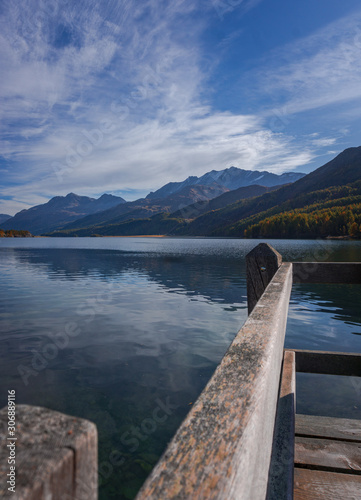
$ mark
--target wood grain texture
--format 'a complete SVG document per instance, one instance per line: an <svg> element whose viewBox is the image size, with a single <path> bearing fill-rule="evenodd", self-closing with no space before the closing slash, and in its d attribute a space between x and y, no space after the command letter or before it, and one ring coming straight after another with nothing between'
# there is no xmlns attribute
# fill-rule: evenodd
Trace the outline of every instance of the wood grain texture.
<svg viewBox="0 0 361 500"><path fill-rule="evenodd" d="M330 439L361 443L361 421L352 419L336 418L296 414L296 425L295 430L296 436L311 437Z"/></svg>
<svg viewBox="0 0 361 500"><path fill-rule="evenodd" d="M296 371L299 372L336 375L353 376L357 376L361 377L361 354L320 351L298 350L296 348Z"/></svg>
<svg viewBox="0 0 361 500"><path fill-rule="evenodd" d="M308 438L296 436L295 443L295 465L315 469L357 474L361 475L361 447L360 443L354 443L338 441L327 439Z"/></svg>
<svg viewBox="0 0 361 500"><path fill-rule="evenodd" d="M294 500L360 500L361 482L361 476L338 473L328 472L313 470L309 470L295 467L295 471Z"/></svg>
<svg viewBox="0 0 361 500"><path fill-rule="evenodd" d="M293 495L294 448L295 426L295 393L296 387L295 364L295 355L293 351L285 351L284 354L282 370L282 374L273 441L272 454L268 483L267 500L293 500Z"/></svg>
<svg viewBox="0 0 361 500"><path fill-rule="evenodd" d="M246 255L247 291L248 314L250 314L280 266L282 262L282 256L272 247L269 244L261 243Z"/></svg>
<svg viewBox="0 0 361 500"><path fill-rule="evenodd" d="M338 283L361 284L361 263L345 263L323 262L293 262L293 279L294 283Z"/></svg>
<svg viewBox="0 0 361 500"><path fill-rule="evenodd" d="M24 405L16 405L16 496L7 490L6 475L9 471L7 461L8 452L6 447L7 439L7 408L3 408L0 412L0 468L1 472L0 497L5 499L14 498L21 500L83 500L94 500L98 499L97 484L97 432L96 427L93 423L44 408Z"/></svg>
<svg viewBox="0 0 361 500"><path fill-rule="evenodd" d="M231 345L214 374L137 496L137 500L195 499L264 500L266 492L282 360L285 329L292 281L291 264L283 264L279 269L251 314Z"/></svg>

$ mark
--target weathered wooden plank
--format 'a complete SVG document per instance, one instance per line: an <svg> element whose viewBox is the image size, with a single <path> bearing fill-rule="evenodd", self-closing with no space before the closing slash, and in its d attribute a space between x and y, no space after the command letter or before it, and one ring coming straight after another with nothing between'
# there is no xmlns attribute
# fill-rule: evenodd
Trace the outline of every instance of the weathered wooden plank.
<svg viewBox="0 0 361 500"><path fill-rule="evenodd" d="M295 430L296 436L313 437L361 443L361 421L352 419L336 418L320 416L315 416L296 414L296 421Z"/></svg>
<svg viewBox="0 0 361 500"><path fill-rule="evenodd" d="M251 314L231 345L214 374L137 496L137 500L181 499L264 500L266 492L282 360L285 329L292 281L291 264L283 264L279 269Z"/></svg>
<svg viewBox="0 0 361 500"><path fill-rule="evenodd" d="M97 482L97 433L96 426L88 421L59 413L45 408L23 405L16 405L16 496L8 490L6 475L9 471L8 458L7 408L3 408L0 412L0 469L1 473L0 492L0 498L15 498L23 500L88 500L94 500L98 499Z"/></svg>
<svg viewBox="0 0 361 500"><path fill-rule="evenodd" d="M250 314L280 266L282 262L282 256L272 247L269 244L261 243L246 255L247 291L248 314Z"/></svg>
<svg viewBox="0 0 361 500"><path fill-rule="evenodd" d="M327 439L308 438L295 436L295 465L312 469L327 470L333 472L339 472L361 474L361 447L359 443L354 443L338 441Z"/></svg>
<svg viewBox="0 0 361 500"><path fill-rule="evenodd" d="M272 455L269 476L268 485L267 500L293 500L294 445L295 427L295 389L296 385L295 366L295 355L293 351L284 351L282 374L273 441Z"/></svg>
<svg viewBox="0 0 361 500"><path fill-rule="evenodd" d="M296 371L299 372L336 375L353 376L361 376L361 354L320 351L298 350L296 348Z"/></svg>
<svg viewBox="0 0 361 500"><path fill-rule="evenodd" d="M294 283L336 283L361 284L361 263L355 263L315 262L293 262L293 279Z"/></svg>
<svg viewBox="0 0 361 500"><path fill-rule="evenodd" d="M295 472L294 500L338 500L342 499L349 500L360 500L361 482L361 476L355 475L304 469L296 467Z"/></svg>

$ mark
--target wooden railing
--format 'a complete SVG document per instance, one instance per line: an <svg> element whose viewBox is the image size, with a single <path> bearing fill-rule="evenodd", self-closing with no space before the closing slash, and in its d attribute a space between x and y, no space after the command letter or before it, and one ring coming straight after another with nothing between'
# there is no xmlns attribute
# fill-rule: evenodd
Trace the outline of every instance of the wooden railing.
<svg viewBox="0 0 361 500"><path fill-rule="evenodd" d="M249 318L238 333L215 372L138 494L136 500L201 499L234 500L289 500L293 498L295 414L295 371L361 376L360 355L283 350L291 287L293 282L312 283L340 282L361 283L361 263L282 263L282 257L267 244L260 244L246 257ZM97 440L95 424L44 409L27 406L17 406L18 441L17 484L17 497L8 496L4 475L0 486L0 498L20 498L24 500L97 500ZM6 469L6 452L7 414L4 408L0 413L1 464L2 472Z"/></svg>
<svg viewBox="0 0 361 500"><path fill-rule="evenodd" d="M278 399L288 307L292 283L292 263L281 263L281 256L265 243L252 251L247 257L248 290L250 315L232 343L214 374L183 423L138 495L136 500L163 499L225 499L264 500L267 494L268 480Z"/></svg>
<svg viewBox="0 0 361 500"><path fill-rule="evenodd" d="M247 288L249 317L237 335L211 379L176 434L139 493L136 500L201 499L234 500L292 500L294 490L294 463L296 371L361 376L360 355L341 353L327 353L283 350L288 307L292 283L361 283L361 263L282 263L282 257L268 244L260 244L246 257L247 271Z"/></svg>

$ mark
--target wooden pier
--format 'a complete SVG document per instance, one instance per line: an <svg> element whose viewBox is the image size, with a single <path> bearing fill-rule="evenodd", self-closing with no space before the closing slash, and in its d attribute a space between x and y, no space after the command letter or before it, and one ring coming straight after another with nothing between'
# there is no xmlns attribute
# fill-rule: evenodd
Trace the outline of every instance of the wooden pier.
<svg viewBox="0 0 361 500"><path fill-rule="evenodd" d="M282 263L282 257L268 244L260 244L247 255L247 287L249 316L227 351L219 366L187 416L137 496L135 500L341 500L359 500L361 496L361 421L296 415L296 372L314 373L361 377L361 354L354 354L283 349L290 295L293 283L361 283L361 263ZM18 410L19 438L17 445L20 461L17 471L17 496L8 495L5 475L1 476L0 491L4 498L18 498L22 500L97 500L97 470L96 427L89 422L39 408L20 406ZM6 444L7 414L4 408L0 413L0 442ZM2 474L6 469L6 452L3 445L0 454ZM36 429L35 438L32 426Z"/></svg>
<svg viewBox="0 0 361 500"><path fill-rule="evenodd" d="M361 421L296 415L296 371L347 376L361 376L361 354L356 354L293 350L283 350L284 338L292 283L350 283L361 284L361 263L282 263L282 256L267 244L260 244L247 255L247 289L249 317L237 335L214 374L137 496L136 500L201 499L234 500L357 500L361 498Z"/></svg>

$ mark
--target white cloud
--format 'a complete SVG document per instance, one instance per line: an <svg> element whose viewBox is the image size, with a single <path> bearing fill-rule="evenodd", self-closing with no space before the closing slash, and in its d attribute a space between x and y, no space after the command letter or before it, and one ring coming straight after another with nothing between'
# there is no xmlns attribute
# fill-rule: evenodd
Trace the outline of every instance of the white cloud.
<svg viewBox="0 0 361 500"><path fill-rule="evenodd" d="M183 179L190 175L201 175L212 169L220 170L232 165L248 169L268 169L276 173L295 168L311 160L313 155L298 147L296 143L283 135L264 130L259 119L255 116L235 115L228 113L216 113L210 114L208 108L196 108L193 113L180 111L164 122L161 118L131 124L117 120L117 115L99 115L99 120L92 128L86 127L63 128L44 140L36 143L31 143L31 147L18 152L18 158L22 156L35 162L37 171L31 170L26 172L29 189L56 194L82 190L88 192L94 189L107 191L115 189L127 189L150 190L156 189L166 182ZM100 125L105 118L112 126L112 133L100 133ZM35 173L36 182L30 182Z"/></svg>
<svg viewBox="0 0 361 500"><path fill-rule="evenodd" d="M329 146L335 144L337 139L335 138L324 138L322 139L316 139L312 140L312 144L313 144L318 147L324 147Z"/></svg>
<svg viewBox="0 0 361 500"><path fill-rule="evenodd" d="M1 154L9 163L6 181L13 186L7 188L6 194L13 197L11 211L16 205L41 203L52 196L66 194L71 191L89 195L105 191L153 191L168 181L181 180L190 175L201 175L212 169L220 170L232 165L249 169L267 169L276 173L301 167L315 158L317 148L332 145L332 139L320 137L301 145L290 135L269 131L261 115L214 111L204 95L210 68L206 68L200 36L207 25L207 14L215 5L187 0L162 1L146 0L141 3L132 0L101 2L90 1L37 3L33 0L22 0L6 6L0 38L0 59L5 75L0 84L2 141ZM292 48L293 54L311 52L309 57L304 56L280 69L280 74L270 68L264 80L272 93L286 89L290 97L287 103L290 112L300 109L306 97L311 104L332 97L330 92L314 93L312 81L322 82L335 61L342 62L339 34L336 29L331 40L336 51L330 55L321 33ZM105 123L112 124L112 130L92 145L87 141L85 131L100 129ZM359 61L353 51L347 67L354 76L354 91L359 95L360 91L356 84ZM236 31L221 44L219 51L239 36L242 31ZM244 11L257 5L259 0L237 3ZM340 70L332 89L336 88L344 78ZM296 90L302 78L302 93L299 104ZM312 48L316 43L320 46L316 55Z"/></svg>
<svg viewBox="0 0 361 500"><path fill-rule="evenodd" d="M284 116L350 101L361 102L361 11L352 14L325 27L314 34L275 51L269 55L269 60L262 72L258 74L259 83L259 91L264 92L280 101ZM359 116L361 116L361 109L359 105Z"/></svg>

